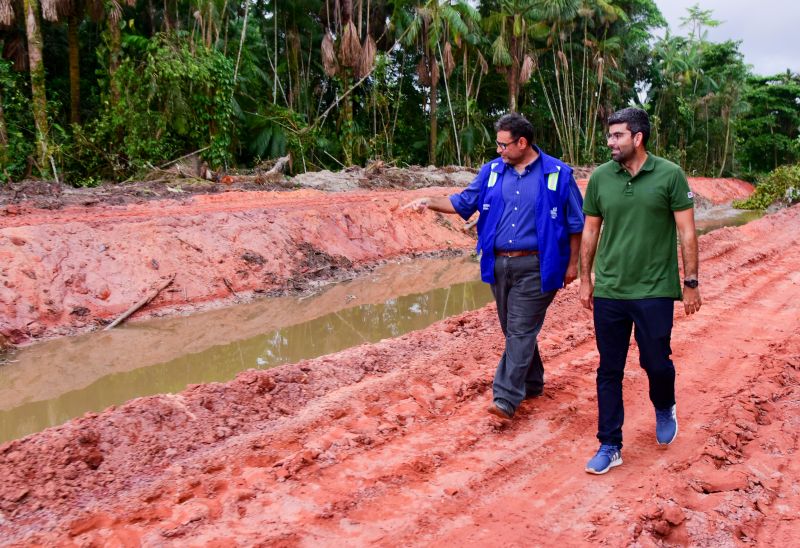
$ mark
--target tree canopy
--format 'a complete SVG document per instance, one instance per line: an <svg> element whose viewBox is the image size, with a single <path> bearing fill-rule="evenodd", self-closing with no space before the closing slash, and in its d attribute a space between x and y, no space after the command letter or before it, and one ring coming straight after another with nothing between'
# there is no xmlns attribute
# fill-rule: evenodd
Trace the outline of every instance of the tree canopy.
<svg viewBox="0 0 800 548"><path fill-rule="evenodd" d="M174 0L0 0L0 182L32 176L59 177L72 185L91 185L101 180L124 180L194 151L215 171L250 166L291 153L295 172L381 161L398 164L476 165L495 155L492 123L502 112L522 111L535 125L540 146L574 164L595 164L609 159L602 137L607 116L623 106L638 105L652 114L653 132L650 149L678 163L691 174L753 176L800 159L800 78L799 74L755 75L745 63L738 42L711 43L705 30L718 24L711 11L692 6L683 21L683 35L672 34L653 0L299 0L288 1Z"/></svg>

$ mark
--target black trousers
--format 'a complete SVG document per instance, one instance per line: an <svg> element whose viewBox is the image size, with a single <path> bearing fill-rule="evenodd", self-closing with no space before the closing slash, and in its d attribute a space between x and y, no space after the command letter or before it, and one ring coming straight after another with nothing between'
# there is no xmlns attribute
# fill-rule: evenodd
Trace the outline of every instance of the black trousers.
<svg viewBox="0 0 800 548"><path fill-rule="evenodd" d="M507 401L516 409L525 397L526 393L533 394L541 392L544 386L544 370L537 343L537 338L545 318L545 314L557 291L541 292L541 280L538 255L530 255L518 257L497 257L495 265L495 283L491 287L495 298L500 325L505 336L505 350L498 364L493 385L493 394L495 399L499 398Z"/></svg>
<svg viewBox="0 0 800 548"><path fill-rule="evenodd" d="M597 347L601 358L596 377L599 415L597 437L601 444L622 446L622 428L624 420L623 395L622 383L632 327L635 326L635 337L640 353L640 365L646 372L649 383L649 397L656 409L666 409L675 404L675 367L670 357L671 351L670 342L673 323L674 300L670 298L655 298L632 300L621 300L594 297L594 319Z"/></svg>

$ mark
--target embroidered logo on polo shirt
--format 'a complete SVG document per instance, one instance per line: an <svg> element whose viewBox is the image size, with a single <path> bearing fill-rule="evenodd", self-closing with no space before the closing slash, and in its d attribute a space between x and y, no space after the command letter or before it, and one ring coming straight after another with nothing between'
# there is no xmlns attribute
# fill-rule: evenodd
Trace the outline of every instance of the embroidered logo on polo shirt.
<svg viewBox="0 0 800 548"><path fill-rule="evenodd" d="M693 199L694 197L694 193L691 191L690 190L687 194L687 196L689 199Z"/></svg>

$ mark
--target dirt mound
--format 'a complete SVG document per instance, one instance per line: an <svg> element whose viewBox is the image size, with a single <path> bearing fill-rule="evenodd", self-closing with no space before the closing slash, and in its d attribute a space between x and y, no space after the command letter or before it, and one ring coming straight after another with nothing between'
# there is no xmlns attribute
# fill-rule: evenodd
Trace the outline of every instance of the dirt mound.
<svg viewBox="0 0 800 548"><path fill-rule="evenodd" d="M0 536L7 545L289 545L306 544L447 545L520 544L535 538L542 544L682 545L717 546L791 544L796 535L800 505L800 465L795 457L800 445L800 311L800 241L794 228L800 221L800 205L743 226L718 230L699 239L704 308L690 318L677 311L672 345L677 366L679 437L667 450L654 441L654 418L634 346L626 377L625 464L601 478L583 473L583 466L596 447L594 371L597 359L590 316L579 306L575 283L559 294L548 316L541 343L548 378L544 397L525 402L513 422L499 422L487 414L492 374L503 345L493 306L445 320L425 330L269 371L246 371L230 383L193 386L178 395L148 397L0 446Z"/></svg>
<svg viewBox="0 0 800 548"><path fill-rule="evenodd" d="M733 201L747 198L754 192L755 188L753 184L737 179L717 179L698 177L689 178L690 187L694 193L710 201L713 205L717 205Z"/></svg>
<svg viewBox="0 0 800 548"><path fill-rule="evenodd" d="M755 188L753 184L737 179L717 179L694 177L689 177L688 180L690 187L695 195L695 204L697 208L707 208L717 205L730 203L734 200L743 199L747 197L754 192ZM584 194L588 183L588 174L583 178L577 179L578 186Z"/></svg>
<svg viewBox="0 0 800 548"><path fill-rule="evenodd" d="M423 191L397 192L352 192L333 195L311 190L288 192L244 192L195 195L185 200L164 200L100 208L73 206L47 212L25 204L5 206L0 213L0 335L13 343L103 325L125 311L174 274L174 282L148 305L146 313L189 310L201 303L220 302L236 297L240 300L262 293L303 290L323 281L340 279L387 258L452 249L465 250L474 247L474 232L465 232L461 220L429 212L422 216L398 208L421 194L447 194L454 189L430 188Z"/></svg>

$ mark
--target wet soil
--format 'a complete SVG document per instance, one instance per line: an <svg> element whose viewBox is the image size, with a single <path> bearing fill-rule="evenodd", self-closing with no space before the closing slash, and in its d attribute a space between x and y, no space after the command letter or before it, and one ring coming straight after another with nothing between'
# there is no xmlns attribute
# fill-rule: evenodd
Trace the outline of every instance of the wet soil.
<svg viewBox="0 0 800 548"><path fill-rule="evenodd" d="M591 316L579 306L576 283L561 291L550 309L540 342L548 378L544 396L524 402L513 421L500 421L487 413L493 372L503 347L494 305L447 319L421 331L266 371L248 370L231 382L194 385L179 394L140 398L0 446L0 545L208 546L293 545L526 545L532 537L542 544L664 546L792 545L800 527L800 406L800 205L738 227L721 229L700 237L703 308L690 318L676 308L672 345L677 370L679 437L666 449L655 444L653 411L633 344L625 382L626 412L624 465L601 477L584 474L583 467L596 448L595 350ZM270 286L259 274L259 288L280 287L279 275L332 264L346 271L386 256L473 245L452 218L401 212L395 206L430 191L388 191L333 195L304 190L293 193L248 193L244 203L196 196L188 221L173 202L89 214L79 208L3 217L2 231L4 258L39 257L47 273L73 259L70 251L53 263L43 251L68 239L90 249L121 231L111 245L137 241L114 256L119 267L102 271L123 280L129 255L186 237L185 227L202 226L194 235L229 233L227 260L274 270ZM178 273L229 267L206 258L211 267L192 261ZM177 269L193 247L174 258L166 251L157 261ZM51 291L63 290L63 278L42 276L40 284ZM278 241L276 256L246 238L252 230L254 240ZM158 311L176 308L174 291L155 303ZM322 261L298 250L304 242L325 254ZM242 258L243 249L266 258L263 264ZM204 251L224 245L185 239ZM103 267L84 258L86 276ZM289 261L282 271L272 261ZM254 228L278 225L265 233Z"/></svg>
<svg viewBox="0 0 800 548"><path fill-rule="evenodd" d="M420 195L448 194L469 183L474 174L470 170L421 168L403 169L375 165L323 176L315 173L292 178L292 190L247 190L265 186L251 182L228 185L195 179L147 181L89 189L66 189L55 183L29 181L7 186L0 193L0 346L22 344L38 339L96 329L111 322L174 277L174 281L132 317L189 312L268 294L306 291L326 282L344 279L388 259L426 253L463 252L474 246L474 231L467 231L459 218L429 212L423 217L399 208ZM747 196L754 188L747 182L732 180L691 179L699 202L714 205ZM360 190L332 192L351 188L352 180ZM578 184L585 189L585 177Z"/></svg>

